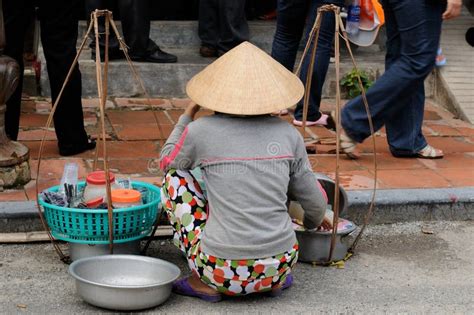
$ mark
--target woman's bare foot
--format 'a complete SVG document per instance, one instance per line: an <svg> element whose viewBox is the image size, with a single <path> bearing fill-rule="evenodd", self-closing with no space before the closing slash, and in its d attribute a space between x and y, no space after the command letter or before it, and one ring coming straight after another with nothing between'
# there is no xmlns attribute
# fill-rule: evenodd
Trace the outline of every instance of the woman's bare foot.
<svg viewBox="0 0 474 315"><path fill-rule="evenodd" d="M197 292L202 293L209 295L221 295L217 291L213 289L201 281L200 278L193 273L192 275L187 278L187 280L189 284L192 288L194 290Z"/></svg>
<svg viewBox="0 0 474 315"><path fill-rule="evenodd" d="M177 294L186 296L195 297L199 298L205 301L216 303L222 300L222 295L215 290L209 287L202 282L197 275L193 275L188 277L177 280L173 283L172 291Z"/></svg>

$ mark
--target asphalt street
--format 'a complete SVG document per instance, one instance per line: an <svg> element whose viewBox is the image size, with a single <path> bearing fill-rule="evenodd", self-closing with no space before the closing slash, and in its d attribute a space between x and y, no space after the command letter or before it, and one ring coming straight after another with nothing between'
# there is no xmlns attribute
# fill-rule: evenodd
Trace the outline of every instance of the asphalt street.
<svg viewBox="0 0 474 315"><path fill-rule="evenodd" d="M227 299L214 305L192 298L174 295L163 305L142 312L151 314L166 313L187 314L202 313L211 314L234 313L306 313L459 313L472 314L474 307L474 221L461 222L411 223L369 227L368 232L361 242L356 255L347 262L343 270L332 267L317 267L301 262L294 271L295 285L277 298L255 296ZM59 260L49 243L22 245L0 245L0 313L5 314L88 314L109 312L84 303L76 294L74 282L67 272L67 266ZM148 255L168 260L178 265L185 275L187 271L186 262L168 240L156 240Z"/></svg>

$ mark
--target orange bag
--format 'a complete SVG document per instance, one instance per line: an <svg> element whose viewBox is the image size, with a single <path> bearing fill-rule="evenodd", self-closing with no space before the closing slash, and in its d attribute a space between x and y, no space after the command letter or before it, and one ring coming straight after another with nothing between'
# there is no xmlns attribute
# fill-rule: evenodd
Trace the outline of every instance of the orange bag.
<svg viewBox="0 0 474 315"><path fill-rule="evenodd" d="M368 46L372 45L376 38L378 34L379 28L385 23L383 9L380 3L376 0L361 0L360 9L360 19L359 32L356 34L348 34L350 41L357 45L362 46Z"/></svg>

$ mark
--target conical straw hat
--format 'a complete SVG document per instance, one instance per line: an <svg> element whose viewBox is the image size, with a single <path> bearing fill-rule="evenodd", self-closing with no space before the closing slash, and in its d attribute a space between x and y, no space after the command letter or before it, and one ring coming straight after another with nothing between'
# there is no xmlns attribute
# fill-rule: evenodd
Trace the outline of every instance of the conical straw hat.
<svg viewBox="0 0 474 315"><path fill-rule="evenodd" d="M212 110L224 113L242 115L256 115L267 114L293 106L301 99L304 93L304 87L299 78L285 68L266 53L249 42L244 42L228 52L218 59L192 78L187 84L186 91L189 97L198 104Z"/></svg>

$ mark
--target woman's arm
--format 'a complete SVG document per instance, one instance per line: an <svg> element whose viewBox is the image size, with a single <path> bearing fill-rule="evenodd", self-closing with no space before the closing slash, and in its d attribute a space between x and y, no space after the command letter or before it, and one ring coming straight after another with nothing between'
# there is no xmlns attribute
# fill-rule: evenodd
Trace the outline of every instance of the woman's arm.
<svg viewBox="0 0 474 315"><path fill-rule="evenodd" d="M295 158L291 165L290 180L288 191L289 197L293 200L298 201L301 205L304 211L304 219L303 224L308 229L313 229L323 225L326 227L331 223L323 219L326 212L327 202L319 187L317 179L310 166L306 151L302 137L298 133L298 137Z"/></svg>
<svg viewBox="0 0 474 315"><path fill-rule="evenodd" d="M200 109L199 105L193 104L189 105L183 114L179 119L171 134L163 147L160 156L160 167L164 172L171 168L180 169L191 169L196 167L198 163L196 154L195 145L196 145L188 131L188 124L194 120L195 115Z"/></svg>

